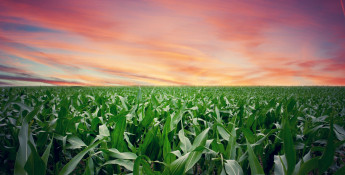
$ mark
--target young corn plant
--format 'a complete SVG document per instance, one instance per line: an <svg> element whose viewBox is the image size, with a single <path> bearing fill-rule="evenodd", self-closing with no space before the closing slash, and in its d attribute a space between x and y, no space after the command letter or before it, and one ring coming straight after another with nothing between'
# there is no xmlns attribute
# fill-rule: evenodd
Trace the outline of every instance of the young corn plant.
<svg viewBox="0 0 345 175"><path fill-rule="evenodd" d="M179 174L237 174L281 174L290 175L313 174L345 174L345 100L345 88L339 87L2 87L0 91L0 154L0 174L135 174L163 174L168 175Z"/></svg>

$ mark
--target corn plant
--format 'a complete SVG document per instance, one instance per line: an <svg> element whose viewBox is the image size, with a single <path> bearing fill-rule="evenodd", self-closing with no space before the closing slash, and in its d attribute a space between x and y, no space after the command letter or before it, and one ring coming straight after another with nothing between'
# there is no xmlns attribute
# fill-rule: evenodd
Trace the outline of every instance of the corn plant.
<svg viewBox="0 0 345 175"><path fill-rule="evenodd" d="M341 87L2 87L0 95L0 143L0 174L132 174L136 175L141 174L206 174L282 174L286 175L313 174L345 174L345 89Z"/></svg>

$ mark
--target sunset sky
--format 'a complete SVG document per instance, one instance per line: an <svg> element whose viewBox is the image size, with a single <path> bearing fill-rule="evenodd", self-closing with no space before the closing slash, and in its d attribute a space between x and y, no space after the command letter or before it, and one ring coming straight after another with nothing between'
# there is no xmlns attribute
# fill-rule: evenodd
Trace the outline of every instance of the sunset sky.
<svg viewBox="0 0 345 175"><path fill-rule="evenodd" d="M341 0L199 0L122 0L94 0L60 0L56 1L38 0L0 0L0 85L36 86L41 85L82 85L105 86L128 85L259 85L345 85L345 11Z"/></svg>

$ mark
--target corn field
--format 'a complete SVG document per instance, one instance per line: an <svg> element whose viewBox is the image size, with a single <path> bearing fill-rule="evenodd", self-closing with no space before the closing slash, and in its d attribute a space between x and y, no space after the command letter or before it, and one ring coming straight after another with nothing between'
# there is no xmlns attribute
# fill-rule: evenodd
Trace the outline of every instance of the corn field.
<svg viewBox="0 0 345 175"><path fill-rule="evenodd" d="M232 174L282 174L286 175L323 174L345 175L345 88L341 87L1 87L0 92L0 143L0 174L26 174L30 175L49 174L84 174L88 175L101 174L147 174L151 175L160 174L170 175L193 174Z"/></svg>

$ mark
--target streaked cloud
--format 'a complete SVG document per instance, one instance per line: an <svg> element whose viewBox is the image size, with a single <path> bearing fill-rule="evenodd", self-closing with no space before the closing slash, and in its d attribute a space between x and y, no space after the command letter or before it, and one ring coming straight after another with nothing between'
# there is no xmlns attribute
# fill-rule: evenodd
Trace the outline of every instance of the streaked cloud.
<svg viewBox="0 0 345 175"><path fill-rule="evenodd" d="M164 0L112 1L70 1L64 0L52 2L39 1L4 1L0 6L0 81L0 85L15 85L19 82L32 82L50 85L214 85L345 85L345 28L344 10L341 1L325 1L321 0L291 1L238 1L234 0L226 1L217 0L213 1L168 1Z"/></svg>
<svg viewBox="0 0 345 175"><path fill-rule="evenodd" d="M39 82L54 85L70 86L83 85L89 85L87 84L76 82L70 81L66 81L54 78L54 79L35 78L31 77L26 77L14 76L0 75L0 79L5 80L21 81L32 82Z"/></svg>

